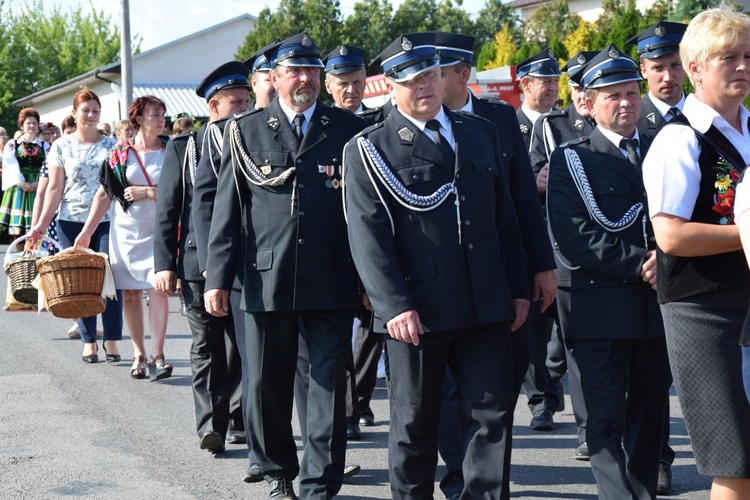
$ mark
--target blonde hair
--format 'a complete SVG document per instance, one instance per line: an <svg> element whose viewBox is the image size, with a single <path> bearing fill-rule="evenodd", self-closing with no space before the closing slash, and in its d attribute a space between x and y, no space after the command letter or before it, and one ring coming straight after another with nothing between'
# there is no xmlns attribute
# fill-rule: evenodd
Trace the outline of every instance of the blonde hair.
<svg viewBox="0 0 750 500"><path fill-rule="evenodd" d="M707 10L697 15L689 24L680 44L680 55L683 67L687 69L689 61L700 65L705 64L710 56L721 52L729 48L736 48L743 44L750 44L750 17L744 13L735 11L731 5L723 2L719 7ZM688 70L688 75L693 83L692 76Z"/></svg>
<svg viewBox="0 0 750 500"><path fill-rule="evenodd" d="M194 120L190 117L181 117L174 122L172 130L173 134L175 137L189 131L193 130L195 125Z"/></svg>

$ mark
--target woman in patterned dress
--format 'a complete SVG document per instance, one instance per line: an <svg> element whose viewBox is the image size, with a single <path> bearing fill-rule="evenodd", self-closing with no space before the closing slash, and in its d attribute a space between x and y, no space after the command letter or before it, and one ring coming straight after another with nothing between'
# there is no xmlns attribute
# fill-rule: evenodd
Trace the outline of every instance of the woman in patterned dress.
<svg viewBox="0 0 750 500"><path fill-rule="evenodd" d="M37 136L39 132L39 113L33 108L23 108L19 114L18 125L21 130L22 134L17 140L8 141L3 152L3 189L4 193L0 205L0 231L5 231L14 236L24 234L32 224L33 208L40 170L45 162L45 158L49 145L41 141Z"/></svg>

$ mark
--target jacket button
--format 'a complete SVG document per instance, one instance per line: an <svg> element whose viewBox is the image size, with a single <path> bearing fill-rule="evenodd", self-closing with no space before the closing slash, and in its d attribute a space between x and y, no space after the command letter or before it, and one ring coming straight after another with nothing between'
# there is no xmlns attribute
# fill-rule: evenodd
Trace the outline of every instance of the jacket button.
<svg viewBox="0 0 750 500"><path fill-rule="evenodd" d="M458 179L460 178L460 174L458 173L456 173L455 178Z"/></svg>
<svg viewBox="0 0 750 500"><path fill-rule="evenodd" d="M404 278L406 283L409 283L411 280L412 279L408 276L407 276Z"/></svg>
<svg viewBox="0 0 750 500"><path fill-rule="evenodd" d="M300 164L304 161L301 159L297 159L296 162L298 164Z"/></svg>
<svg viewBox="0 0 750 500"><path fill-rule="evenodd" d="M299 245L303 245L305 244L305 240L302 238L301 237L298 241Z"/></svg>
<svg viewBox="0 0 750 500"><path fill-rule="evenodd" d="M594 285L593 284L596 282L594 280L590 280L590 284Z"/></svg>
<svg viewBox="0 0 750 500"><path fill-rule="evenodd" d="M255 263L253 263L252 266L253 269L256 269L257 268L257 264Z"/></svg>
<svg viewBox="0 0 750 500"><path fill-rule="evenodd" d="M465 201L466 199L467 198L463 195L460 195L460 201Z"/></svg>
<svg viewBox="0 0 750 500"><path fill-rule="evenodd" d="M304 189L304 187L305 187L303 183L298 183L297 185L298 189Z"/></svg>
<svg viewBox="0 0 750 500"><path fill-rule="evenodd" d="M419 175L417 174L413 174L412 178L415 180L418 180L419 179Z"/></svg>
<svg viewBox="0 0 750 500"><path fill-rule="evenodd" d="M473 244L470 243L467 245L468 249L472 250L474 248Z"/></svg>
<svg viewBox="0 0 750 500"><path fill-rule="evenodd" d="M305 215L304 211L299 211L298 214L299 217L303 217Z"/></svg>

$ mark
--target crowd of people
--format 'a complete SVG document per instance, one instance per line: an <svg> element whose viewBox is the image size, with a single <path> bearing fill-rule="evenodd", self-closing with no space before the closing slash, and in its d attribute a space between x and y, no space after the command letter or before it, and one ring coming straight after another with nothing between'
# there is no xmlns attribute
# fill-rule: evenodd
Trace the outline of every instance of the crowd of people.
<svg viewBox="0 0 750 500"><path fill-rule="evenodd" d="M521 391L527 397L533 431L554 429L554 413L564 407L561 379L567 372L579 443L572 455L591 464L600 498L647 499L671 492L673 451L669 445L669 388L675 384L699 473L713 478L711 499L740 499L750 497L750 266L750 192L742 174L750 159L750 114L741 103L750 95L750 17L725 6L699 13L688 25L660 21L630 38L641 59L634 62L616 45L576 54L562 69L549 48L516 65L524 102L517 110L497 99L476 97L469 89L475 38L446 32L406 33L396 39L370 63L384 72L391 99L377 109L364 107L365 55L357 46L340 45L324 58L307 32L272 42L245 61L221 64L196 89L209 108L209 120L196 130L192 116L173 115L174 140L166 140L166 104L151 95L134 100L127 119L114 124L115 139L100 124L101 103L85 88L75 95L72 117L58 129L29 107L19 114L20 135L5 144L0 228L36 238L54 229L62 247L88 248L109 254L118 293L102 315L105 360L118 362L124 316L134 346L132 378L158 380L172 375L164 353L169 295L181 287L193 341L190 356L199 447L215 455L231 442L247 445L246 482L267 481L270 499L296 499L295 478L302 498L331 498L360 466L346 462L346 440L362 439L360 427L376 422L369 404L381 355L385 354L390 408L389 471L393 499L433 499L438 453L447 465L439 487L447 499L509 498L513 415ZM78 319L85 363L98 362L96 317ZM560 74L568 73L573 103L558 110ZM291 427L293 400L299 413L303 450L300 458ZM143 291L149 298L150 357L145 342ZM321 71L334 105L321 101ZM683 90L686 75L695 90L687 96Z"/></svg>

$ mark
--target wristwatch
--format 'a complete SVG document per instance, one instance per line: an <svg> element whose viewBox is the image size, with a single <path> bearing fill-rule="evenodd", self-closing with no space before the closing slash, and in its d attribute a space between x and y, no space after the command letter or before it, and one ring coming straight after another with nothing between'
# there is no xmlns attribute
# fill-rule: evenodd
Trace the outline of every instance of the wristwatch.
<svg viewBox="0 0 750 500"><path fill-rule="evenodd" d="M152 187L150 186L149 186L146 191L147 197L151 199L154 197L154 192Z"/></svg>

